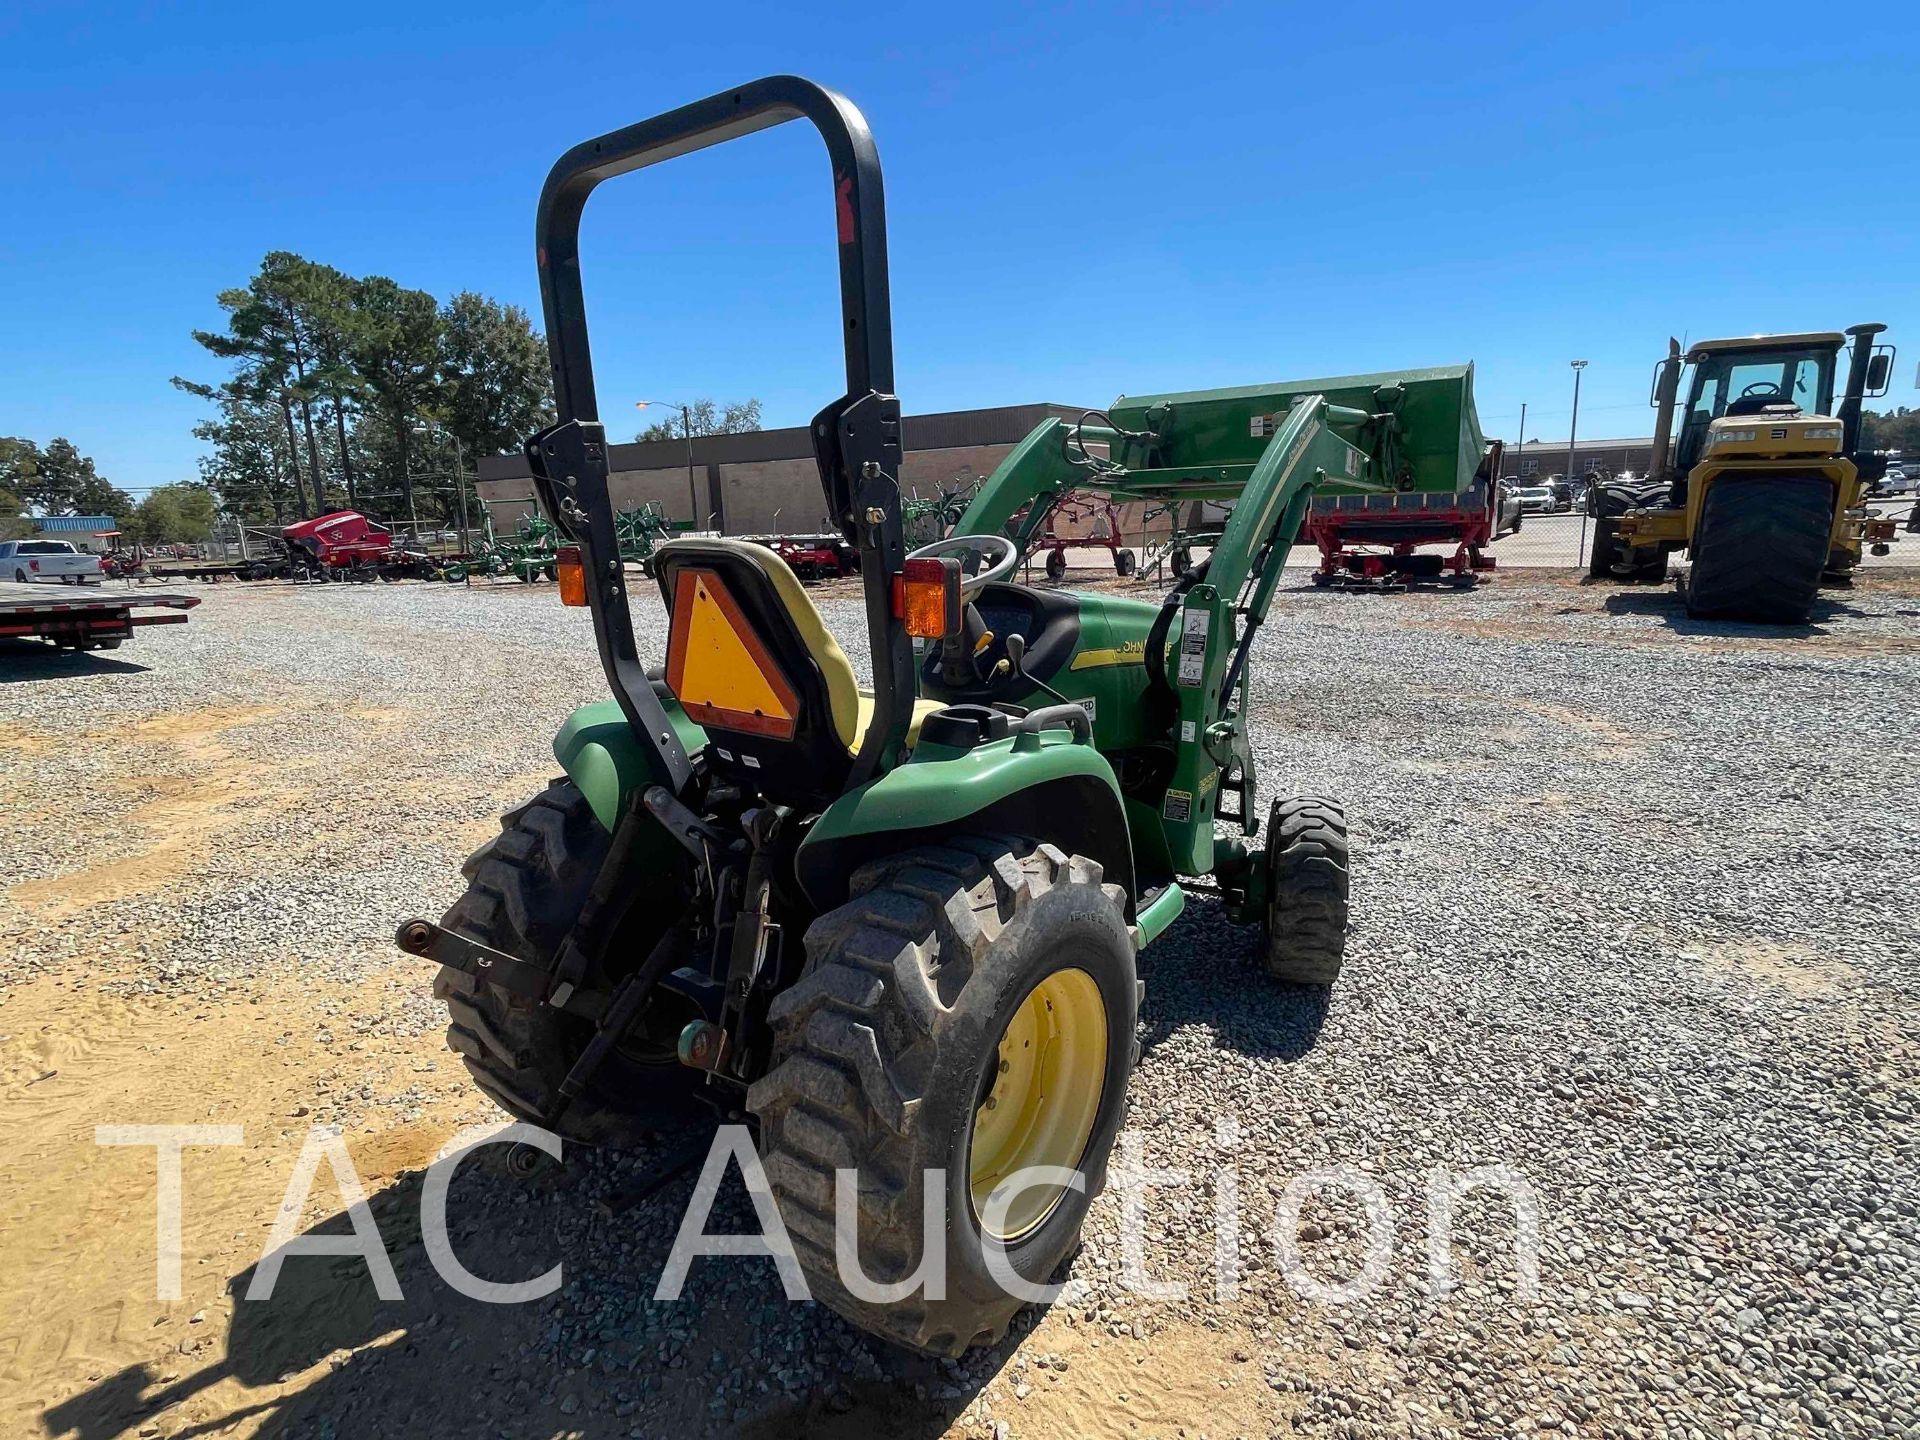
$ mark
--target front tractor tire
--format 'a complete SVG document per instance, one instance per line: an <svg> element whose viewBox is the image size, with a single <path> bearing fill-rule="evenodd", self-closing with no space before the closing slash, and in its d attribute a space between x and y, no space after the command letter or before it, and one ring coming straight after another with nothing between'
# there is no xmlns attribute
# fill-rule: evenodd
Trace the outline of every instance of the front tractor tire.
<svg viewBox="0 0 1920 1440"><path fill-rule="evenodd" d="M1819 475L1758 475L1719 478L1707 493L1693 544L1684 592L1688 614L1695 618L1716 618L1772 624L1806 624L1828 562L1834 502L1833 484Z"/></svg>
<svg viewBox="0 0 1920 1440"><path fill-rule="evenodd" d="M747 1107L759 1117L764 1166L812 1294L863 1330L909 1349L950 1357L1000 1338L1025 1301L1007 1293L989 1268L988 1245L1003 1245L1006 1263L1029 1285L1045 1284L1074 1249L1089 1202L1102 1189L1134 1059L1138 988L1122 893L1093 861L1015 838L959 835L863 866L852 875L849 901L815 921L806 934L807 970L770 1008L776 1034L770 1069L750 1090ZM857 1234L851 1238L866 1283L879 1287L926 1274L928 1210L942 1218L932 1235L945 1252L945 1296L931 1299L924 1284L889 1304L854 1295L835 1264L836 1171L857 1172ZM996 1227L992 1197L1009 1175L1043 1164L1079 1171L1084 1188L1042 1187L1015 1194Z"/></svg>
<svg viewBox="0 0 1920 1440"><path fill-rule="evenodd" d="M1342 968L1349 917L1349 845L1346 818L1338 800L1311 795L1276 799L1270 809L1265 853L1267 894L1262 955L1263 968L1270 977L1287 983L1333 985Z"/></svg>
<svg viewBox="0 0 1920 1440"><path fill-rule="evenodd" d="M605 861L612 838L599 826L584 795L568 780L556 780L530 802L502 817L502 833L472 855L462 866L469 888L441 920L442 927L550 970ZM447 1044L461 1057L478 1088L514 1118L543 1124L561 1084L593 1034L588 1022L450 967L440 968L433 991L448 1009ZM615 1147L635 1144L657 1125L692 1111L692 1071L678 1064L669 1038L663 1042L642 1019L631 1040L610 1058L587 1088L567 1107L557 1129L569 1139Z"/></svg>

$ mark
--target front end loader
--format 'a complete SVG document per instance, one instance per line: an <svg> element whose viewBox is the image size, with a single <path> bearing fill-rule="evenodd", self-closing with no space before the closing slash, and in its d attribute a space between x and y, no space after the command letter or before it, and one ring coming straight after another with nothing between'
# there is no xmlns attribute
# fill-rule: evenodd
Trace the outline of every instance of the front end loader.
<svg viewBox="0 0 1920 1440"><path fill-rule="evenodd" d="M863 117L845 98L792 76L751 83L575 147L555 165L540 199L536 237L558 420L526 445L542 509L561 530L560 594L588 606L611 698L573 713L553 746L565 776L503 819L501 835L466 862L467 892L439 922L406 921L401 948L437 963L451 1046L503 1110L578 1140L617 1146L692 1103L748 1123L810 1291L863 1329L902 1345L947 1356L1002 1335L1021 1303L1006 1278L1042 1284L1071 1253L1117 1132L1137 1048L1138 954L1177 917L1196 878L1221 896L1231 918L1260 927L1264 968L1283 980L1328 984L1340 968L1348 913L1347 833L1339 805L1313 796L1282 799L1268 812L1262 849L1245 709L1255 640L1313 491L1331 478L1379 484L1379 455L1354 442L1368 417L1316 394L1249 391L1141 405L1026 441L975 498L954 535L912 551L905 544L880 162ZM605 180L797 118L825 140L838 253L846 390L811 422L826 510L859 559L870 684L865 686L795 574L773 550L734 539L679 537L654 548L647 576L622 563L582 301L578 223L589 194ZM1238 503L1210 555L1159 605L1014 584L1021 551L1005 522L1055 481L1080 481L1093 440L1138 451L1129 486L1229 491ZM669 620L664 663L651 671L635 640L631 584L655 588ZM1221 425L1241 436L1221 463L1197 461ZM914 1283L932 1264L946 1275L942 1293Z"/></svg>
<svg viewBox="0 0 1920 1440"><path fill-rule="evenodd" d="M1893 357L1892 347L1875 344L1883 325L1867 324L1836 332L1762 336L1699 342L1683 353L1676 340L1655 373L1651 403L1657 412L1653 460L1647 479L1598 482L1588 494L1596 524L1588 572L1598 580L1663 581L1672 552L1687 550L1690 566L1680 585L1690 616L1789 624L1805 623L1820 587L1849 585L1866 546L1883 555L1894 537L1894 522L1869 513L1861 438L1861 401L1885 391ZM1844 393L1837 408L1833 404L1838 361L1849 338L1852 342ZM1678 405L1686 371L1685 406Z"/></svg>

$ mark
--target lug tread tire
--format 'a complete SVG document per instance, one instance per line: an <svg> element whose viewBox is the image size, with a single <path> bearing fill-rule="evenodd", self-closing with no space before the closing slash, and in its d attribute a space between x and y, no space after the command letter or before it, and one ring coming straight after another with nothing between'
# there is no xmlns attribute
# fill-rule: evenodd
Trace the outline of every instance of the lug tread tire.
<svg viewBox="0 0 1920 1440"><path fill-rule="evenodd" d="M501 817L502 833L469 857L462 868L470 887L441 920L442 927L540 966L551 966L600 870L610 840L581 793L570 781L556 780L534 799ZM530 998L494 987L463 971L442 966L432 989L448 1010L447 1044L462 1060L478 1088L515 1119L537 1122L545 1114L589 1033L585 1023ZM649 1094L591 1085L570 1104L559 1128L568 1139L614 1146L636 1143L681 1100L684 1085Z"/></svg>
<svg viewBox="0 0 1920 1440"><path fill-rule="evenodd" d="M1631 509L1664 507L1670 498L1668 487L1657 482L1629 482L1607 481L1593 488L1588 511L1595 517L1594 538L1589 554L1588 573L1594 579L1620 579L1613 567L1621 561L1617 545L1617 519ZM1640 579L1650 578L1647 566L1635 566L1633 578ZM1664 574L1664 552L1659 570Z"/></svg>
<svg viewBox="0 0 1920 1440"><path fill-rule="evenodd" d="M885 1307L855 1298L841 1284L834 1249L836 1169L858 1170L858 1248L862 1271L881 1285L904 1279L919 1261L923 1204L921 1176L946 1164L945 1138L920 1123L939 1051L948 1040L948 1017L977 968L991 963L995 945L1039 898L1063 886L1083 887L1124 925L1125 892L1103 882L1099 863L1011 836L959 835L863 865L851 877L849 901L816 919L807 931L808 972L773 1001L768 1015L777 1037L769 1071L749 1088L746 1107L760 1119L762 1162L811 1292L858 1327L908 1349L949 1357L1001 1338L1023 1302L999 1292L984 1301L949 1288L946 1300L929 1304L922 1293ZM1088 1199L1105 1187L1105 1152L1085 1157Z"/></svg>
<svg viewBox="0 0 1920 1440"><path fill-rule="evenodd" d="M1832 484L1818 476L1752 476L1717 480L1707 495L1694 541L1686 584L1686 606L1691 617L1729 619L1771 624L1803 624L1807 620L1827 562L1834 501Z"/></svg>
<svg viewBox="0 0 1920 1440"><path fill-rule="evenodd" d="M1270 977L1288 983L1333 984L1342 967L1349 912L1349 835L1342 805L1329 797L1307 795L1277 799L1271 807L1268 825L1268 904L1262 966Z"/></svg>

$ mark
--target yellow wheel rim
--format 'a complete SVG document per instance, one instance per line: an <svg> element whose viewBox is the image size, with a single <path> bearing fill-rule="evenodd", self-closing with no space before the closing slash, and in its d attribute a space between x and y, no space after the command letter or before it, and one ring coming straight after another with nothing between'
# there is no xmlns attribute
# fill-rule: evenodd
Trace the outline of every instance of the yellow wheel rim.
<svg viewBox="0 0 1920 1440"><path fill-rule="evenodd" d="M1077 1168L1084 1157L1101 1101L1107 1064L1107 1013L1098 986L1088 972L1077 968L1058 971L1042 979L1027 995L1008 1023L984 1083L970 1138L969 1175L974 1214L985 1232L1004 1242L1014 1242L1034 1230L1055 1211L1067 1191L1063 1185L1032 1185L1014 1196L1001 1224L990 1224L988 1199L1003 1182L1020 1171L1037 1166Z"/></svg>

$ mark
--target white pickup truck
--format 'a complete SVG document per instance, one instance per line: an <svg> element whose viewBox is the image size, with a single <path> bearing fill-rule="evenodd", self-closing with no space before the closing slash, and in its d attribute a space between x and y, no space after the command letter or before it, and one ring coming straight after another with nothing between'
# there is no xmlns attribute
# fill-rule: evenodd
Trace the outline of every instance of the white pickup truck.
<svg viewBox="0 0 1920 1440"><path fill-rule="evenodd" d="M100 580L104 574L99 556L77 549L69 542L44 539L0 541L0 578L25 583L57 577L62 583L81 584Z"/></svg>

